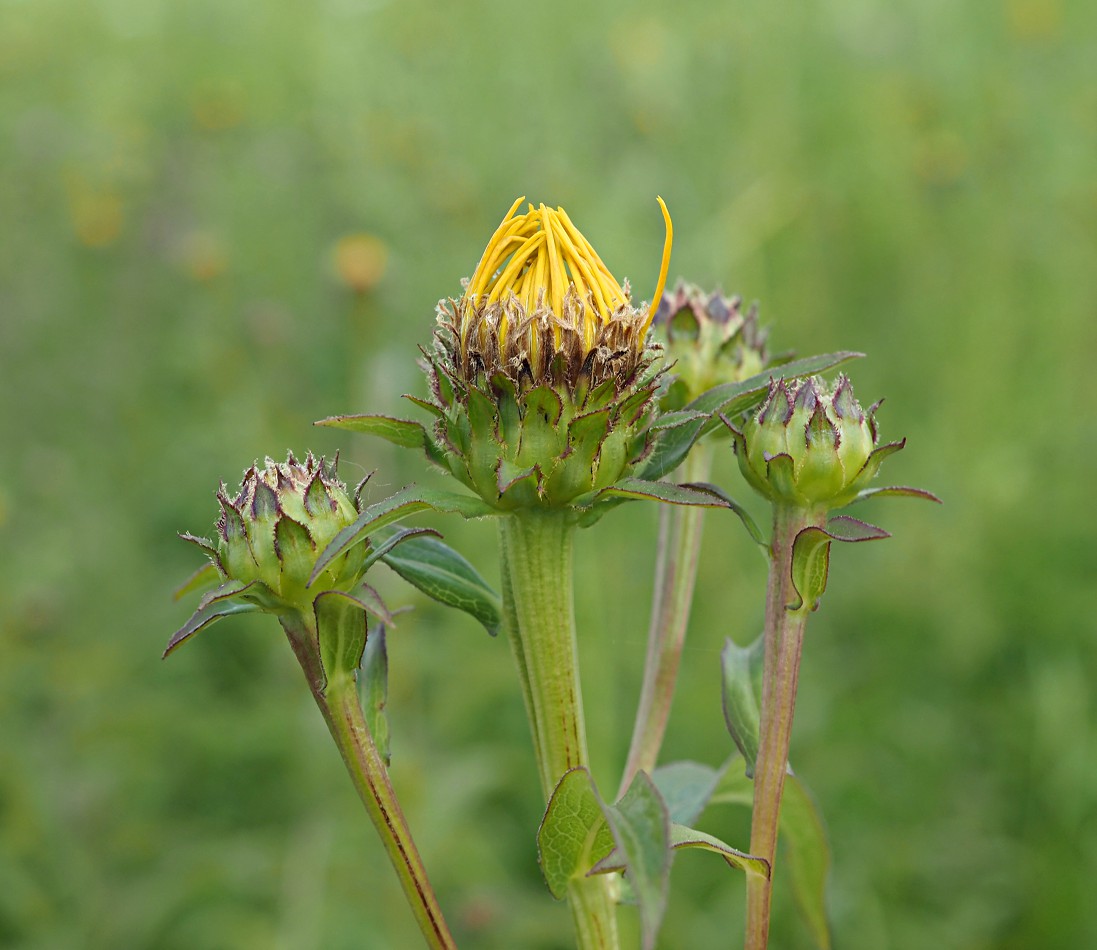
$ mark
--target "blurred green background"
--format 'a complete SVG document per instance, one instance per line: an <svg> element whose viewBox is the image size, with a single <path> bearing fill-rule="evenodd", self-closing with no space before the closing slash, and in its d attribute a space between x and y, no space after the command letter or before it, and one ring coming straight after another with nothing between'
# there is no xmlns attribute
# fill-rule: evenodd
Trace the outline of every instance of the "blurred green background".
<svg viewBox="0 0 1097 950"><path fill-rule="evenodd" d="M1097 7L1086 0L735 2L505 4L329 0L223 4L205 0L0 1L0 946L18 948L284 948L290 950L415 947L419 937L281 634L271 622L224 622L162 665L159 652L193 605L172 603L171 590L198 562L175 532L211 530L215 487L269 452L342 449L348 481L375 467L374 497L424 475L417 457L310 424L342 411L411 412L400 393L422 393L415 346L428 342L436 299L456 292L515 195L564 205L617 275L651 297L663 235L655 194L666 198L678 231L670 273L759 299L776 349L867 351L852 373L863 402L885 395L883 435L910 439L883 478L939 492L944 508L899 500L863 513L895 533L887 544L837 550L827 600L809 630L792 756L829 820L834 852L830 906L839 950L1097 947L1097 735L1093 533L1097 438L1093 363L1097 350L1097 89L1091 66ZM394 777L458 938L466 948L567 947L569 918L540 883L532 838L541 807L507 643L429 604L381 569L375 577L392 603L417 605L390 638ZM578 606L596 777L610 790L623 763L643 656L657 512L636 503L581 536ZM761 625L763 565L733 518L709 515L697 606L665 757L720 762L731 748L719 712L718 654L725 635L747 642ZM738 946L743 885L715 856L679 857L661 948ZM437 519L449 539L496 581L494 526ZM774 947L807 948L807 936L780 892ZM705 828L745 844L747 816L730 808L707 815ZM729 448L715 479L745 497Z"/></svg>

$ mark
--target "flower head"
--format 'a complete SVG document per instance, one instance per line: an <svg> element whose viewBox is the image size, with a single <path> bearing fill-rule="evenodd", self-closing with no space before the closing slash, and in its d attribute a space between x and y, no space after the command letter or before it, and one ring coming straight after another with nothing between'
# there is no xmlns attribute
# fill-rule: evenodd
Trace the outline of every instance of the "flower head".
<svg viewBox="0 0 1097 950"><path fill-rule="evenodd" d="M840 508L854 501L876 474L884 457L902 448L904 441L879 446L874 412L878 404L865 411L856 400L849 379L842 373L832 391L818 376L795 381L773 380L761 408L748 419L741 432L732 428L740 468L750 485L776 503L807 507Z"/></svg>
<svg viewBox="0 0 1097 950"><path fill-rule="evenodd" d="M563 209L529 205L526 213L518 213L522 197L513 204L491 238L461 297L441 303L438 320L454 334L453 360L461 376L469 382L501 372L517 384L565 383L572 389L585 384L596 386L608 378L626 379L644 359L647 332L664 287L672 234L670 218L660 198L667 230L661 271L652 304L644 309L633 308L628 281L621 285Z"/></svg>
<svg viewBox="0 0 1097 950"><path fill-rule="evenodd" d="M202 549L210 562L180 592L211 586L190 619L171 638L165 655L214 621L234 613L261 610L278 616L281 621L315 627L313 617L319 601L328 595L335 595L386 620L391 618L375 591L363 581L371 552L370 539L364 536L340 548L337 556L325 556L325 549L360 518L358 499L352 500L336 473L337 459L330 462L309 453L302 463L291 452L284 463L267 458L263 467L255 463L245 472L239 491L231 497L222 482L216 496L221 510L214 540L183 533L182 537Z"/></svg>
<svg viewBox="0 0 1097 950"><path fill-rule="evenodd" d="M492 507L502 510L530 507L587 507L598 493L626 477L651 446L648 424L660 375L659 349L648 344L648 331L664 286L672 235L669 215L660 199L668 232L653 305L633 308L627 283L618 282L563 209L529 205L526 213L517 213L519 198L493 234L461 297L440 302L434 351L428 354L426 368L434 400L426 406L438 419L432 434L411 432L414 423L397 420L399 439L411 439ZM392 420L377 424L347 416L348 423L391 437Z"/></svg>

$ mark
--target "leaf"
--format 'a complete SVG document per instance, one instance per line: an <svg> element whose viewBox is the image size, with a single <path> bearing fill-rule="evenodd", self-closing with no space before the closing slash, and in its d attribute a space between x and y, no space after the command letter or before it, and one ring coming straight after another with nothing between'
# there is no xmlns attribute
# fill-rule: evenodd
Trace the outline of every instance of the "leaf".
<svg viewBox="0 0 1097 950"><path fill-rule="evenodd" d="M888 486L862 489L851 504L875 497L900 496L917 498L941 504L941 499L927 490L904 486Z"/></svg>
<svg viewBox="0 0 1097 950"><path fill-rule="evenodd" d="M681 761L657 767L650 776L666 805L671 823L690 824L699 817L720 780L721 772L703 764L691 761Z"/></svg>
<svg viewBox="0 0 1097 950"><path fill-rule="evenodd" d="M314 601L317 635L323 669L329 682L339 673L352 677L361 664L366 640L366 622L365 611L371 610L366 601L338 590L329 590L318 595ZM375 592L369 589L373 597L380 601Z"/></svg>
<svg viewBox="0 0 1097 950"><path fill-rule="evenodd" d="M728 507L726 501L714 492L660 481L649 481L637 478L624 478L619 480L612 486L599 491L597 498L608 497L620 497L632 499L650 499L672 504L708 507Z"/></svg>
<svg viewBox="0 0 1097 950"><path fill-rule="evenodd" d="M425 535L440 538L441 534L435 529L423 527L423 528L402 529L394 531L390 534L383 528L384 535L375 531L371 538L371 550L361 566L363 572L387 554L398 545L416 537Z"/></svg>
<svg viewBox="0 0 1097 950"><path fill-rule="evenodd" d="M636 774L625 794L618 803L605 809L617 850L621 853L628 878L638 903L642 937L642 947L646 950L653 950L667 902L672 854L670 843L670 822L666 806L649 776L642 770Z"/></svg>
<svg viewBox="0 0 1097 950"><path fill-rule="evenodd" d="M710 415L721 409L726 415L738 411L732 406L744 397L751 397L768 391L770 380L780 378L790 380L823 372L856 358L861 358L864 354L852 351L840 351L832 353L816 355L787 362L779 367L768 369L740 382L722 384L703 393L687 405L686 409L705 413Z"/></svg>
<svg viewBox="0 0 1097 950"><path fill-rule="evenodd" d="M173 600L179 600L188 594L207 589L217 583L221 576L214 563L208 562L199 568L182 584L172 593Z"/></svg>
<svg viewBox="0 0 1097 950"><path fill-rule="evenodd" d="M826 533L833 540L844 542L856 542L885 539L891 536L888 532L883 529L851 517L847 515L839 515L828 519Z"/></svg>
<svg viewBox="0 0 1097 950"><path fill-rule="evenodd" d="M780 874L787 874L799 911L817 946L822 950L830 950L830 938L825 906L825 891L830 862L830 850L821 814L806 787L791 771L786 777L779 821ZM725 770L718 787L710 800L710 804L729 804L752 807L753 785L742 769L736 768L734 759Z"/></svg>
<svg viewBox="0 0 1097 950"><path fill-rule="evenodd" d="M791 563L793 589L799 599L786 605L786 609L792 611L815 610L826 587L829 565L830 535L821 528L811 526L801 530L794 539Z"/></svg>
<svg viewBox="0 0 1097 950"><path fill-rule="evenodd" d="M734 848L712 835L675 823L671 829L671 845L674 850L685 848L702 848L721 855L731 867L766 878L770 877L771 869L769 863L765 860Z"/></svg>
<svg viewBox="0 0 1097 950"><path fill-rule="evenodd" d="M342 429L377 436L399 446L409 448L425 448L428 440L426 432L422 424L412 420L406 420L380 415L339 415L317 421L314 425Z"/></svg>
<svg viewBox="0 0 1097 950"><path fill-rule="evenodd" d="M768 551L769 543L763 532L746 509L732 498L720 487L710 483L704 482L702 483L684 483L681 487L704 492L711 494L723 501L724 505L738 516L743 523L754 542Z"/></svg>
<svg viewBox="0 0 1097 950"><path fill-rule="evenodd" d="M243 593L259 583L246 584L234 580L229 581L205 595L195 611L182 627L172 635L162 656L164 659L185 641L205 627L229 615L252 612L260 609L257 605L235 600Z"/></svg>
<svg viewBox="0 0 1097 950"><path fill-rule="evenodd" d="M786 779L779 822L782 865L787 871L798 908L819 950L831 950L830 930L825 905L825 892L831 857L826 830L815 802L806 786L794 775L790 774Z"/></svg>
<svg viewBox="0 0 1097 950"><path fill-rule="evenodd" d="M604 807L596 792L589 771L580 767L565 772L553 792L537 834L539 864L550 891L557 900L565 898L570 881L584 877L592 866L612 850L614 843L612 833L603 811Z"/></svg>
<svg viewBox="0 0 1097 950"><path fill-rule="evenodd" d="M745 775L752 778L759 745L760 713L758 695L760 691L756 683L764 657L764 637L758 637L749 647L740 647L728 638L721 654L722 668L722 698L725 723L745 763Z"/></svg>
<svg viewBox="0 0 1097 950"><path fill-rule="evenodd" d="M829 565L830 541L851 542L851 543L884 539L890 537L889 533L878 527L848 516L843 515L830 518L826 529L810 526L800 531L794 540L791 566L793 586L800 600L787 605L786 609L796 611L806 609L815 610L826 588Z"/></svg>
<svg viewBox="0 0 1097 950"><path fill-rule="evenodd" d="M367 636L358 676L359 695L368 729L376 747L386 766L390 764L390 732L386 709L387 695L388 664L385 625L381 622Z"/></svg>
<svg viewBox="0 0 1097 950"><path fill-rule="evenodd" d="M421 511L431 509L443 512L457 513L468 519L497 513L480 499L470 496L411 485L398 491L391 496L364 509L355 522L338 532L319 557L309 579L309 585L334 560L373 532Z"/></svg>
<svg viewBox="0 0 1097 950"><path fill-rule="evenodd" d="M502 623L502 599L462 555L436 538L424 536L405 539L398 549L387 551L383 556L383 561L399 575L429 596L441 603L463 610L484 625L490 635L496 635Z"/></svg>
<svg viewBox="0 0 1097 950"><path fill-rule="evenodd" d="M712 835L693 829L681 824L673 823L671 827L670 840L673 851L685 848L702 848L720 855L734 868L766 878L770 877L771 869L769 863L765 860L734 848ZM619 850L615 848L609 855L597 864L592 873L606 873L627 871L626 864Z"/></svg>

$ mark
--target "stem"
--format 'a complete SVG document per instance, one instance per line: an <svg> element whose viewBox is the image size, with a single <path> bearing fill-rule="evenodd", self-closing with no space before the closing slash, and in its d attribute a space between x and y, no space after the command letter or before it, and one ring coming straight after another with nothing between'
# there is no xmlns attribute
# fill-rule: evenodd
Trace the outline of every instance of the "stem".
<svg viewBox="0 0 1097 950"><path fill-rule="evenodd" d="M578 663L573 594L573 538L575 526L571 511L525 510L499 518L504 601L510 637L524 693L541 783L546 802L563 774L571 768L589 766ZM580 950L607 950L618 947L615 907L609 893L609 879L599 876L572 881L567 891Z"/></svg>
<svg viewBox="0 0 1097 950"><path fill-rule="evenodd" d="M306 674L312 693L343 759L351 779L384 846L427 945L434 950L456 950L456 944L448 928L383 762L364 718L354 680L347 674L336 673L323 684L314 630L294 620L282 618L283 625Z"/></svg>
<svg viewBox="0 0 1097 950"><path fill-rule="evenodd" d="M680 661L689 618L701 544L704 509L696 506L661 506L659 550L655 572L654 593L643 679L632 739L618 797L626 791L637 771L643 770L649 773L654 769L664 737L671 709ZM684 482L699 482L707 480L711 469L712 451L710 444L703 440L695 445L679 471Z"/></svg>
<svg viewBox="0 0 1097 950"><path fill-rule="evenodd" d="M792 548L797 534L808 525L824 523L826 512L817 513L798 508L775 505L770 569L767 590L764 639L765 651L758 755L755 765L750 853L768 861L771 869L769 878L747 875L747 909L745 950L765 950L768 940L773 875L781 801L787 766L804 630L810 609L806 604L798 611L787 610L786 605L796 600L792 580Z"/></svg>

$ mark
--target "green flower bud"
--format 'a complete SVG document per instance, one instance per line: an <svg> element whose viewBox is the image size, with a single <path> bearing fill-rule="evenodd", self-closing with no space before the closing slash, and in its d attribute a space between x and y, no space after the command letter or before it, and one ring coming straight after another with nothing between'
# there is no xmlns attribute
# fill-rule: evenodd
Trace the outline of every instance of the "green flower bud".
<svg viewBox="0 0 1097 950"><path fill-rule="evenodd" d="M849 379L841 374L832 392L818 376L797 381L773 380L761 408L748 419L741 432L730 426L741 471L754 488L776 503L805 507L839 508L851 503L875 475L884 457L903 447L903 441L879 446L874 416L875 406L866 413L856 400Z"/></svg>
<svg viewBox="0 0 1097 950"><path fill-rule="evenodd" d="M671 393L675 406L684 405L715 386L731 382L738 382L762 372L769 363L766 341L767 332L759 329L757 307L753 304L745 314L742 309L742 298L738 296L726 297L719 292L708 294L695 286L679 282L672 294L664 295L653 320L665 340L665 349L677 378Z"/></svg>
<svg viewBox="0 0 1097 950"><path fill-rule="evenodd" d="M222 483L217 495L221 508L215 545L210 542L208 551L224 580L261 584L257 594L264 605L309 611L317 594L326 590L349 590L358 580L357 560L348 552L329 565L306 591L306 584L319 555L340 530L353 523L359 514L343 483L336 477L335 466L309 454L302 464L290 453L283 464L267 458L263 470L256 465L246 470L239 493L231 499Z"/></svg>

